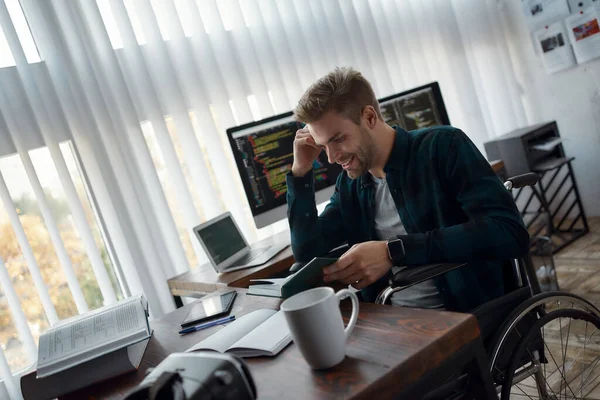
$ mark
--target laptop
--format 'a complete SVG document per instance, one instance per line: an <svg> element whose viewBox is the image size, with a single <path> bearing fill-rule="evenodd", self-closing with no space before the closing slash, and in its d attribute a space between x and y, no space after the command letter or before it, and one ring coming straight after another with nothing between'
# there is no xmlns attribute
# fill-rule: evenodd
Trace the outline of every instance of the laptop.
<svg viewBox="0 0 600 400"><path fill-rule="evenodd" d="M206 253L212 265L217 272L227 272L263 265L282 250L288 246L288 243L275 243L268 245L261 243L257 246L250 246L246 241L231 214L228 212L219 216L193 228L195 234Z"/></svg>

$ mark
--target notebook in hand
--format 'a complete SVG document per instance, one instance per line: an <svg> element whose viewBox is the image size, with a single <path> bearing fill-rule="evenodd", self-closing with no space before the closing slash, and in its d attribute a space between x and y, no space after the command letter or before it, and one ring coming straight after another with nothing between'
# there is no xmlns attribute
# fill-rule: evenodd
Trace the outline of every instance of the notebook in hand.
<svg viewBox="0 0 600 400"><path fill-rule="evenodd" d="M205 350L211 350L223 353L227 353L242 357L275 356L291 342L292 338L286 321L283 312L269 309L260 309L243 316L187 350L186 352Z"/></svg>
<svg viewBox="0 0 600 400"><path fill-rule="evenodd" d="M254 295L272 297L288 298L300 292L313 288L327 285L323 280L323 274L322 269L338 260L335 258L326 258L316 257L295 273L286 278L270 279L265 279L251 280L254 284L250 285L247 294Z"/></svg>

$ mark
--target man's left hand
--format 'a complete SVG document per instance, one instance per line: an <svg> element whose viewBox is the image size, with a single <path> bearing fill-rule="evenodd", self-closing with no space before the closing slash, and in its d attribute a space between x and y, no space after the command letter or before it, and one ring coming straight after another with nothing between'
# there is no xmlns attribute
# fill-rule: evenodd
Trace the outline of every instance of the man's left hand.
<svg viewBox="0 0 600 400"><path fill-rule="evenodd" d="M338 261L331 265L323 268L325 282L335 281L339 281L345 284L350 284L357 289L361 289L368 286L376 281L387 273L393 265L392 260L389 259L386 241L369 241L355 245L340 257Z"/></svg>

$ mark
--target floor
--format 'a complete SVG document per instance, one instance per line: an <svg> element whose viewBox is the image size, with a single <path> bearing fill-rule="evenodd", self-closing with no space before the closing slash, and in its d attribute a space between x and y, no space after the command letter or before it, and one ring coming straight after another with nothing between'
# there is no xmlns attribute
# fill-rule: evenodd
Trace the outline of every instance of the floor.
<svg viewBox="0 0 600 400"><path fill-rule="evenodd" d="M590 232L563 249L554 256L558 279L560 289L582 296L596 305L600 307L600 217L595 217L588 220Z"/></svg>
<svg viewBox="0 0 600 400"><path fill-rule="evenodd" d="M580 321L576 321L568 325L564 319L559 319L547 327L545 340L550 348L552 353L556 354L557 362L549 361L545 373L552 392L549 398L568 399L600 399L600 331ZM589 218L590 232L577 240L553 256L560 290L569 292L581 296L600 308L600 218ZM540 399L533 379L529 378L521 383L518 388L513 387L511 399ZM561 372L555 365L562 365L560 356L567 360L565 369ZM561 386L561 376L566 376L571 385ZM568 352L560 352L569 336Z"/></svg>

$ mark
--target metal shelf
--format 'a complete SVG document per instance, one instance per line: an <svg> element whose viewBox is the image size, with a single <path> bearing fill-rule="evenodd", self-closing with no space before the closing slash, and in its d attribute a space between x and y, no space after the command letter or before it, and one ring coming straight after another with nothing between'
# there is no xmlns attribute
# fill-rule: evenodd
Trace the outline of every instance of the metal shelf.
<svg viewBox="0 0 600 400"><path fill-rule="evenodd" d="M540 179L537 185L532 187L524 206L520 210L522 216L533 216L526 225L533 238L541 234L551 237L554 244L554 253L559 251L570 243L589 232L589 228L573 172L571 162L575 157L561 157L544 162L535 166L534 171L540 175ZM525 192L522 188L515 192L515 202ZM539 204L536 209L531 210L530 206L535 198ZM559 176L563 177L557 185L553 185ZM544 177L550 177L545 181Z"/></svg>

